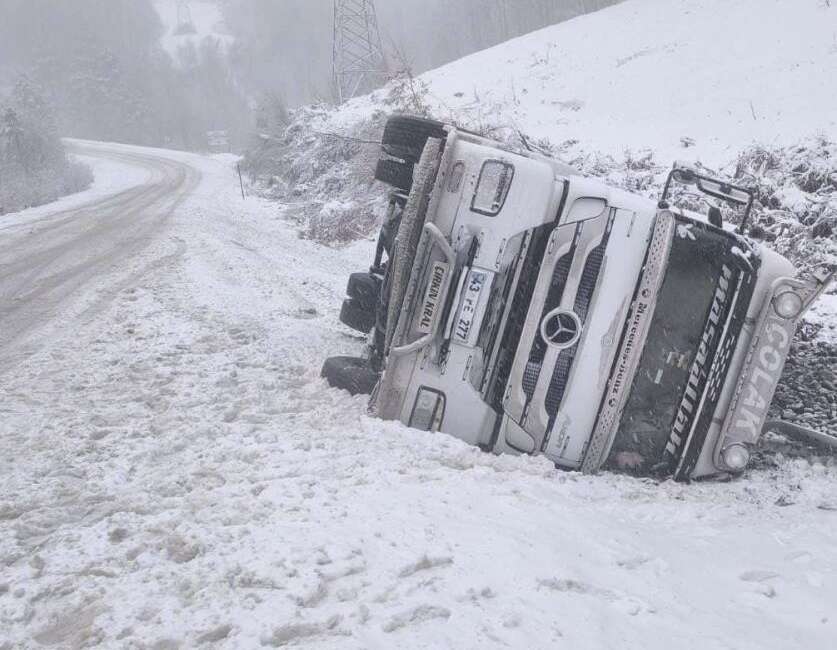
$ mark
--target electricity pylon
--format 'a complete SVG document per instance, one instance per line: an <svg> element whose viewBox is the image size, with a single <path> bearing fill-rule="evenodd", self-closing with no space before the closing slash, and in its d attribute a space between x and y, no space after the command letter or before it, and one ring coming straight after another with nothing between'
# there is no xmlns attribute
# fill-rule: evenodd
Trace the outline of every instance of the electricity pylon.
<svg viewBox="0 0 837 650"><path fill-rule="evenodd" d="M339 104L381 86L386 82L387 70L378 25L374 0L334 0L333 72L335 88Z"/></svg>

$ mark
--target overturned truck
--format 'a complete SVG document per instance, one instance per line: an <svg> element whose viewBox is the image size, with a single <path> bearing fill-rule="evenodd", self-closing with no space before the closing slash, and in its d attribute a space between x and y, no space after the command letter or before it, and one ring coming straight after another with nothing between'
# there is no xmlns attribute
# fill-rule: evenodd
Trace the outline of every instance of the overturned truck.
<svg viewBox="0 0 837 650"><path fill-rule="evenodd" d="M343 323L368 335L367 354L361 358L334 357L326 361L322 372L332 386L370 395L370 410L380 418L398 420L418 430L446 432L487 451L545 455L559 467L592 473L612 469L681 480L742 472L759 437L800 317L834 277L833 267L801 280L791 262L744 236L754 196L748 189L675 164L659 203L612 188L539 153L514 153L498 143L448 125L400 114L388 120L376 177L394 187L371 270L351 276L341 315ZM701 194L709 206L706 216L676 207L674 187ZM722 223L720 202L739 211L737 232Z"/></svg>

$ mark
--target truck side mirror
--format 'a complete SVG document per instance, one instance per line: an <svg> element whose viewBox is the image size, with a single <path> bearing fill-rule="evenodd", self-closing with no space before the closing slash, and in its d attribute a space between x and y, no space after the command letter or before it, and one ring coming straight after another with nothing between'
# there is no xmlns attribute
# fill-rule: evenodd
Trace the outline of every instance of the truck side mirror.
<svg viewBox="0 0 837 650"><path fill-rule="evenodd" d="M660 209L669 209L668 197L673 182L685 185L696 185L700 192L739 207L744 207L744 212L737 232L743 234L749 219L754 199L754 190L744 187L738 186L726 181L717 179L707 176L688 166L680 163L675 163L666 181L659 205ZM709 222L721 228L722 222L720 211L716 208L709 210Z"/></svg>

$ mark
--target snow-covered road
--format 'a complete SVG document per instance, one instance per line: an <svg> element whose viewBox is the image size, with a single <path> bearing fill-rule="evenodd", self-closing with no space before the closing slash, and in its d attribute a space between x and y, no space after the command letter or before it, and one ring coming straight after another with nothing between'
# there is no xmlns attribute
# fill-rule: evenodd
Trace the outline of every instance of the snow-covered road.
<svg viewBox="0 0 837 650"><path fill-rule="evenodd" d="M303 646L322 648L798 648L808 650L831 648L837 635L837 466L786 459L735 482L687 486L611 476L594 478L556 471L543 459L487 456L447 436L423 434L366 418L364 400L327 389L318 375L323 356L358 350L361 341L337 322L346 275L363 267L371 242L336 251L302 240L275 207L254 198L242 202L231 160L111 145L85 152L151 168L135 194L147 195L147 211L111 198L111 208L14 219L12 232L0 229L3 278L18 263L26 276L3 280L48 288L41 313L31 296L23 317L5 318L15 303L0 294L1 327L17 322L18 330L0 338L0 357L15 362L0 366L0 648L79 647L149 648ZM79 284L46 254L51 241L68 260L89 259ZM125 246L99 254L106 235ZM47 322L34 338L19 329Z"/></svg>
<svg viewBox="0 0 837 650"><path fill-rule="evenodd" d="M146 173L143 181L119 192L66 209L36 212L33 219L11 220L8 225L0 224L0 299L3 307L0 313L0 330L3 334L0 363L7 368L51 339L49 327L65 328L78 317L89 321L109 303L109 299L123 286L132 286L159 264L169 261L170 257L150 258L143 256L143 265L135 266L140 253L162 236L172 213L199 182L199 173L191 166L148 152L126 151L118 147L79 141L72 144L71 151L77 155L100 158L112 163L140 169ZM96 296L88 292L93 284ZM20 345L23 338L29 345Z"/></svg>

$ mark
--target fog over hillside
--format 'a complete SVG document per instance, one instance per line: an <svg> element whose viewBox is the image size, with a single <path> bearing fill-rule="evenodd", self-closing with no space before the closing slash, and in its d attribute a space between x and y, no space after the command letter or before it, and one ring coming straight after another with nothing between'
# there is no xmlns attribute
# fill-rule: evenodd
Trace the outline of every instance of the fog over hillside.
<svg viewBox="0 0 837 650"><path fill-rule="evenodd" d="M210 131L224 134L213 146L243 152L254 134L286 123L286 110L307 103L333 101L332 66L333 3L329 0L105 0L0 0L0 123L4 188L0 188L0 212L36 204L84 186L85 172L66 166L58 139L62 136L203 151L211 145ZM381 0L377 3L389 77L417 73L523 33L610 4L615 0L428 0ZM38 110L22 109L14 94L25 88ZM31 162L33 150L53 152L37 158L37 164Z"/></svg>
<svg viewBox="0 0 837 650"><path fill-rule="evenodd" d="M205 147L207 130L228 130L235 148L241 148L253 124L253 112L267 95L287 106L332 99L331 70L333 7L331 0L191 0L185 13L195 26L179 36L177 1L169 0L0 0L0 99L23 73L40 89L53 111L61 135L193 149ZM610 0L430 0L378 0L382 38L392 73L406 68L419 72L511 37L614 2Z"/></svg>
<svg viewBox="0 0 837 650"><path fill-rule="evenodd" d="M26 75L42 89L45 99L54 109L61 135L198 149L204 142L205 130L213 128L244 129L247 122L247 104L237 89L222 50L216 41L208 39L179 50L174 60L162 49L161 41L166 31L150 0L73 0L0 0L0 87L12 85L20 75Z"/></svg>
<svg viewBox="0 0 837 650"><path fill-rule="evenodd" d="M382 40L391 72L397 72L407 66L416 74L522 34L592 11L615 4L618 0L377 0L376 4ZM290 106L330 97L332 19L333 5L332 0L227 0L222 3L228 26L237 39L234 57L238 71L249 86L279 94Z"/></svg>

